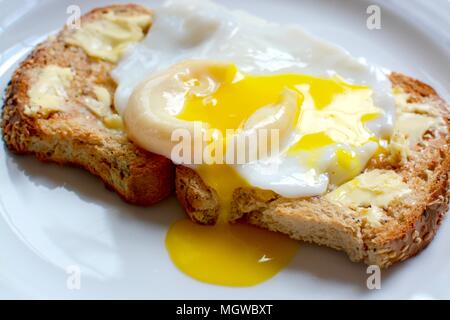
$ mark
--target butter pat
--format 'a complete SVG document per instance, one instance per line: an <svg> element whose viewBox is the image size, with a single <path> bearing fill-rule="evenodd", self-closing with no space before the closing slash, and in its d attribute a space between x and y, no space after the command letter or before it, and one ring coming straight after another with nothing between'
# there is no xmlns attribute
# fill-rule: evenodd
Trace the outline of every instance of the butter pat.
<svg viewBox="0 0 450 320"><path fill-rule="evenodd" d="M354 179L342 185L325 196L329 201L338 202L349 207L363 207L376 206L381 208L385 208L395 199L400 198L411 192L407 184L403 182L401 176L390 170L380 170L376 169L360 175Z"/></svg>
<svg viewBox="0 0 450 320"><path fill-rule="evenodd" d="M111 107L112 103L112 99L111 95L107 89L101 86L95 85L93 90L95 97L87 96L82 97L82 101L85 107L95 115L98 119L102 120L103 124L108 128L112 129L121 130L123 129L123 122L122 118L118 115L113 113Z"/></svg>
<svg viewBox="0 0 450 320"><path fill-rule="evenodd" d="M405 112L428 115L434 117L438 117L439 113L433 108L430 108L429 104L423 103L409 102L410 95L401 88L397 87L392 90L395 101L398 113Z"/></svg>
<svg viewBox="0 0 450 320"><path fill-rule="evenodd" d="M112 101L111 96L109 92L106 88L99 86L94 86L93 90L96 97L95 98L88 96L83 97L83 103L92 113L98 117L104 117L110 114L111 110L110 105L111 107Z"/></svg>
<svg viewBox="0 0 450 320"><path fill-rule="evenodd" d="M415 113L400 113L397 117L396 124L394 130L394 134L396 133L404 136L408 140L410 147L411 147L418 143L422 138L422 137L427 130L437 125L437 119L434 117L424 115Z"/></svg>
<svg viewBox="0 0 450 320"><path fill-rule="evenodd" d="M418 143L422 138L426 131L431 129L436 130L446 130L447 127L444 120L435 109L426 104L418 103L408 103L409 95L400 88L394 88L393 91L397 108L397 117L393 135L391 142L396 144L395 148L398 150L402 149L408 149ZM403 150L402 153L406 153Z"/></svg>
<svg viewBox="0 0 450 320"><path fill-rule="evenodd" d="M403 89L399 87L396 87L392 89L392 93L394 97L397 110L405 111L408 107L409 103L408 102L409 96Z"/></svg>
<svg viewBox="0 0 450 320"><path fill-rule="evenodd" d="M411 153L408 141L405 136L396 132L392 137L390 142L387 148L391 156L393 161L396 163L406 163L408 159L408 157Z"/></svg>
<svg viewBox="0 0 450 320"><path fill-rule="evenodd" d="M79 46L90 56L115 63L121 58L126 48L131 44L142 40L145 35L144 32L151 24L152 20L150 15L124 16L116 16L113 12L109 12L100 19L93 22L87 23L73 33L65 42Z"/></svg>
<svg viewBox="0 0 450 320"><path fill-rule="evenodd" d="M29 104L25 109L25 114L32 116L39 113L47 117L50 113L63 110L63 106L67 95L66 89L70 87L73 76L72 72L70 68L64 68L54 65L48 65L39 71L37 78L33 83L31 87L27 92L30 100Z"/></svg>
<svg viewBox="0 0 450 320"><path fill-rule="evenodd" d="M364 220L372 226L374 227L378 227L382 226L381 221L386 218L386 216L384 212L381 208L374 206L373 207L367 208L362 208L358 211L360 214L362 219Z"/></svg>
<svg viewBox="0 0 450 320"><path fill-rule="evenodd" d="M107 128L111 129L122 130L123 128L124 127L122 118L117 114L112 114L103 118L103 122Z"/></svg>

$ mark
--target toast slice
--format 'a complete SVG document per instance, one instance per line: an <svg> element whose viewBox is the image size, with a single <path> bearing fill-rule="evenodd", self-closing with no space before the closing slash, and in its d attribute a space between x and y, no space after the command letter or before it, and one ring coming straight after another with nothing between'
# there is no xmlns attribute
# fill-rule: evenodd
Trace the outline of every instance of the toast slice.
<svg viewBox="0 0 450 320"><path fill-rule="evenodd" d="M173 193L174 168L170 160L139 148L129 141L122 127L121 119L114 110L113 98L116 85L108 74L117 63L127 46L142 39L150 27L153 12L141 6L129 4L130 5L115 5L96 9L82 16L80 26L73 28L67 26L55 36L51 36L44 42L38 45L15 72L6 90L1 126L4 140L11 151L20 154L34 154L40 160L79 166L100 177L108 188L114 190L126 201L134 204L149 205L161 200Z"/></svg>
<svg viewBox="0 0 450 320"><path fill-rule="evenodd" d="M284 198L271 191L246 188L239 188L234 191L231 207L231 221L242 221L270 230L284 233L295 239L323 245L346 252L351 260L386 267L415 255L431 241L448 208L448 174L450 166L449 141L449 108L431 87L421 82L398 73L392 73L390 77L395 95L398 121L388 150L372 159L363 173L353 180L322 196L293 199ZM216 192L205 184L196 172L184 166L178 166L176 170L176 191L178 199L191 219L201 224L215 224L218 214L219 203Z"/></svg>

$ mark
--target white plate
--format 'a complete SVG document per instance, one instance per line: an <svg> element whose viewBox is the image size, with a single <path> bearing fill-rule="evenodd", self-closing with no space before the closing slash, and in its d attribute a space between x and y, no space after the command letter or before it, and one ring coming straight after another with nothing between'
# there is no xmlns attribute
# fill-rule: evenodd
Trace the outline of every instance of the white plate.
<svg viewBox="0 0 450 320"><path fill-rule="evenodd" d="M164 246L165 233L171 222L184 215L173 197L151 208L141 208L125 204L113 193L106 190L100 181L81 170L40 163L32 157L13 156L0 144L0 298L197 298L270 299L313 298L450 298L450 220L446 219L432 244L418 256L382 273L381 290L369 290L366 286L367 275L365 265L350 263L344 254L325 248L303 244L293 262L286 269L270 280L258 286L238 289L204 284L185 276L172 265ZM381 29L369 31L366 26L367 8L371 3L359 0L281 1L220 1L232 8L240 8L274 21L300 24L310 31L345 47L355 55L362 56L387 68L414 76L432 85L449 101L450 65L450 3L446 1L398 1L381 2ZM83 13L93 7L109 4L113 1L74 1L0 0L0 54L0 83L2 92L18 62L31 50L32 46L63 25L67 18L66 8L72 4L80 5ZM81 286L79 290L70 290L67 285L69 273L78 271L74 267L81 270ZM147 5L154 6L159 1L147 1Z"/></svg>

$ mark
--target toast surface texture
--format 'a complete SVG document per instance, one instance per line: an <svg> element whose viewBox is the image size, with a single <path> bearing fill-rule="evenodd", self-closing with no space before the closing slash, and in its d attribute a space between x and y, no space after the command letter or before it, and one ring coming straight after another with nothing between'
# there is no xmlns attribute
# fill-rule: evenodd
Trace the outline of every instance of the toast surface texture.
<svg viewBox="0 0 450 320"><path fill-rule="evenodd" d="M150 205L163 199L173 192L174 168L170 160L143 150L131 143L122 129L121 119L115 112L113 105L113 98L116 85L109 74L117 62L117 56L108 56L110 52L108 46L102 53L106 56L91 54L72 40L77 30L66 26L63 30L37 46L14 73L6 90L2 118L2 127L3 139L10 150L18 154L35 154L39 160L82 167L102 179L107 187L115 191L127 202L140 205ZM109 41L108 36L112 37L111 44L120 43L120 37L114 38L120 31L126 36L132 35L136 41L147 32L151 24L152 12L143 6L131 5L116 5L95 9L81 17L81 28L89 24L91 33L77 34L78 38L89 36L89 41L100 41L102 36ZM107 27L115 28L111 34L95 35L96 23L105 23Z"/></svg>
<svg viewBox="0 0 450 320"><path fill-rule="evenodd" d="M397 114L408 111L415 114L435 116L441 120L440 130L428 130L414 143L395 148L386 155L372 159L365 170L376 175L390 173L398 175L401 183L405 183L410 190L406 196L392 201L383 209L377 209L377 219L368 219L364 212L371 210L371 206L349 206L332 200L326 195L307 198L293 199L284 198L271 191L243 188L235 189L233 196L231 213L233 221L243 221L272 231L281 232L295 239L323 245L346 252L352 261L378 265L384 268L415 255L431 241L448 209L448 174L450 167L449 140L449 108L431 87L419 81L398 73L392 73L390 77L394 90L401 91L404 99L401 107L397 101ZM215 224L218 215L219 201L215 190L207 186L196 172L184 166L178 166L176 170L176 189L177 197L191 219L201 224Z"/></svg>

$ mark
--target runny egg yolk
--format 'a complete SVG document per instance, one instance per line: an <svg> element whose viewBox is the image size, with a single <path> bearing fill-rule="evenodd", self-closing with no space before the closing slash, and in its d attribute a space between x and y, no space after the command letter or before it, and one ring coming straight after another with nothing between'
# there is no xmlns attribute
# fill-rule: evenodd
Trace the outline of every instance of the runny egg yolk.
<svg viewBox="0 0 450 320"><path fill-rule="evenodd" d="M208 283L227 286L251 286L262 282L274 276L289 263L298 249L298 243L284 235L278 233L274 233L248 225L242 224L229 225L221 224L214 226L203 226L186 219L177 222L171 226L167 234L166 243L171 259L178 268L188 275L198 280Z"/></svg>
<svg viewBox="0 0 450 320"><path fill-rule="evenodd" d="M181 271L198 280L209 283L228 286L253 286L274 276L288 264L298 250L298 242L293 240L282 234L271 232L245 224L228 224L231 203L234 189L249 186L232 168L226 165L213 165L211 166L200 166L197 171L207 185L216 190L220 203L218 223L213 226L204 226L196 224L187 219L178 221L170 227L166 237L166 246L173 262Z"/></svg>
<svg viewBox="0 0 450 320"><path fill-rule="evenodd" d="M367 87L348 84L336 79L323 79L305 75L293 74L269 75L248 75L239 72L235 65L209 67L207 71L208 77L184 80L191 89L186 95L183 109L176 115L178 119L190 121L200 121L224 133L229 129L240 129L253 114L262 107L279 103L281 94L287 88L297 93L300 109L295 118L294 132L301 138L285 151L288 156L304 152L311 153L326 146L338 143L359 147L375 138L365 127L363 123L379 116L381 110L372 105L371 90ZM251 187L237 173L233 167L225 164L197 165L196 170L207 186L215 190L219 199L220 210L217 224L213 226L201 226L186 220L181 220L172 225L166 237L166 243L171 259L180 270L196 279L210 283L231 286L247 286L254 285L270 278L287 265L297 251L298 243L285 236L241 224L228 224L231 213L231 205L234 190L241 187ZM344 171L359 170L360 165L354 152L346 149L337 148L335 156L338 168Z"/></svg>
<svg viewBox="0 0 450 320"><path fill-rule="evenodd" d="M302 86L308 86L309 93L314 101L315 108L321 109L329 105L335 96L351 90L367 89L367 87L348 84L336 79L323 79L306 75L294 74L266 75L249 75L241 73L233 63L226 66L210 67L208 73L212 78L221 80L216 90L212 89L210 84L213 80L208 77L200 79L191 79L187 81L193 88L188 95L183 108L176 118L191 121L201 121L225 133L226 129L238 129L257 110L264 106L276 104L280 99L281 94L285 88L291 89L297 93L301 105L303 98Z"/></svg>

